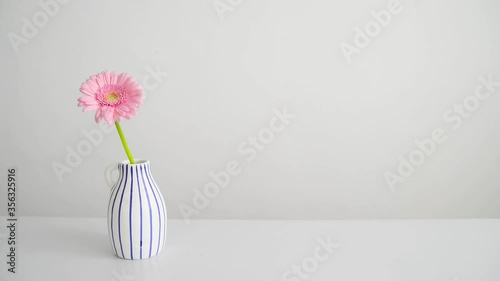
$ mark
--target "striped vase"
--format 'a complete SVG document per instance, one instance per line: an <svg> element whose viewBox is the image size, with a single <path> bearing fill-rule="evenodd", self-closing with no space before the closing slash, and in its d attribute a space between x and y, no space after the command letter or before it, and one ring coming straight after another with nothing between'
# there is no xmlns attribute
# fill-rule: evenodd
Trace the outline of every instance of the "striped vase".
<svg viewBox="0 0 500 281"><path fill-rule="evenodd" d="M123 161L117 164L110 166L106 171L106 178L111 188L111 193L109 202L107 219L109 236L111 240L111 245L115 255L121 258L133 260L140 259L146 259L159 254L164 247L165 243L167 226L166 221L167 214L163 198L151 174L150 165L149 161L136 160L136 164L130 164L129 161ZM111 178L111 174L117 168L119 175L117 182L112 183Z"/></svg>

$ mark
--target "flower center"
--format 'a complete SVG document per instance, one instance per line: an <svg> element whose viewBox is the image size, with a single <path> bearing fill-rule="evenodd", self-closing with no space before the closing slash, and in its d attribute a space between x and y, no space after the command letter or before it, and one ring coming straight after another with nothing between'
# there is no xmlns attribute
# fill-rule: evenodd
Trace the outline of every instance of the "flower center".
<svg viewBox="0 0 500 281"><path fill-rule="evenodd" d="M99 89L96 98L100 106L110 106L114 107L119 105L128 100L128 96L126 91L121 86L117 85L105 85Z"/></svg>
<svg viewBox="0 0 500 281"><path fill-rule="evenodd" d="M114 92L111 92L107 94L106 98L108 102L112 102L116 101L119 97L118 93Z"/></svg>

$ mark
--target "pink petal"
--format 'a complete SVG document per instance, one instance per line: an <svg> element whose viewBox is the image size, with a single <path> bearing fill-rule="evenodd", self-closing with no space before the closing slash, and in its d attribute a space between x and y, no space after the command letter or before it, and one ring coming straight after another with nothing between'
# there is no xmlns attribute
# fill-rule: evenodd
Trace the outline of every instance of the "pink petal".
<svg viewBox="0 0 500 281"><path fill-rule="evenodd" d="M99 123L100 120L102 120L102 108L98 108L95 115L95 119L96 123Z"/></svg>
<svg viewBox="0 0 500 281"><path fill-rule="evenodd" d="M123 107L115 107L115 109L116 113L117 113L121 116L125 116L127 113L127 111L125 111L121 108Z"/></svg>
<svg viewBox="0 0 500 281"><path fill-rule="evenodd" d="M123 85L122 85L124 89L128 92L130 92L134 91L138 89L137 87L138 87L135 81L132 77L129 77L129 79L125 81Z"/></svg>
<svg viewBox="0 0 500 281"><path fill-rule="evenodd" d="M97 105L98 103L95 98L94 96L83 96L78 99L78 101L83 102L88 105L95 105L93 104Z"/></svg>
<svg viewBox="0 0 500 281"><path fill-rule="evenodd" d="M96 80L95 80L100 88L101 88L106 85L107 85L106 80L104 74L104 72L99 73L96 77Z"/></svg>
<svg viewBox="0 0 500 281"><path fill-rule="evenodd" d="M116 83L118 85L123 85L123 84L126 79L127 75L126 73L122 73L118 75Z"/></svg>
<svg viewBox="0 0 500 281"><path fill-rule="evenodd" d="M129 86L134 84L131 81L132 78L129 76L125 76L123 80L122 81L121 87L122 86L126 91L130 91L129 90L128 88L131 87Z"/></svg>
<svg viewBox="0 0 500 281"><path fill-rule="evenodd" d="M102 87L101 82L100 84L99 74L97 75L95 75L90 78L93 83L95 84L98 89Z"/></svg>
<svg viewBox="0 0 500 281"><path fill-rule="evenodd" d="M129 95L131 97L142 97L144 96L142 90L138 91L140 90L135 90L137 91L130 92Z"/></svg>
<svg viewBox="0 0 500 281"><path fill-rule="evenodd" d="M117 74L113 72L111 73L110 74L110 84L114 85L118 83L116 83L117 79Z"/></svg>
<svg viewBox="0 0 500 281"><path fill-rule="evenodd" d="M130 99L130 100L141 101L143 100L143 96L141 95L133 95L135 96L131 96Z"/></svg>
<svg viewBox="0 0 500 281"><path fill-rule="evenodd" d="M83 111L86 112L94 110L100 107L100 106L96 104L97 105L89 105L84 107Z"/></svg>
<svg viewBox="0 0 500 281"><path fill-rule="evenodd" d="M112 107L107 107L107 109L104 117L108 124L108 125L112 125L115 122L114 117L114 108Z"/></svg>
<svg viewBox="0 0 500 281"><path fill-rule="evenodd" d="M90 96L94 96L96 91L93 91L90 87L88 83L83 83L85 84L82 84L80 88L80 92L86 95Z"/></svg>
<svg viewBox="0 0 500 281"><path fill-rule="evenodd" d="M143 93L138 91L133 91L135 92L130 92L129 95L129 97L138 97L143 96Z"/></svg>
<svg viewBox="0 0 500 281"><path fill-rule="evenodd" d="M132 108L132 109L129 110L127 114L127 117L129 117L128 119L131 117L136 115L136 110Z"/></svg>
<svg viewBox="0 0 500 281"><path fill-rule="evenodd" d="M119 108L120 110L121 111L126 112L130 111L129 110L127 106L122 104L123 105L121 105L115 108Z"/></svg>
<svg viewBox="0 0 500 281"><path fill-rule="evenodd" d="M98 91L99 87L97 83L92 79L88 79L85 83L89 88L93 93L94 91L94 93Z"/></svg>
<svg viewBox="0 0 500 281"><path fill-rule="evenodd" d="M109 72L105 72L103 73L104 75L104 79L106 84L110 85L111 83L111 73Z"/></svg>

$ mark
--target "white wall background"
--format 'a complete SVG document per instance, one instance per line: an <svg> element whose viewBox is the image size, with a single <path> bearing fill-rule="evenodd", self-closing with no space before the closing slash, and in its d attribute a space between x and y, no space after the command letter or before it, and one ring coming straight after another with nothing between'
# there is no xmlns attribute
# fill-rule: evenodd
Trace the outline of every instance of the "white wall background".
<svg viewBox="0 0 500 281"><path fill-rule="evenodd" d="M86 139L82 132L98 129L91 115L76 107L80 84L89 76L104 70L130 73L140 82L156 67L170 74L147 91L147 98L137 118L121 123L134 156L151 160L154 176L166 200L170 218L182 218L179 208L181 203L192 205L193 188L201 189L210 181L209 172L222 170L230 159L240 162L242 172L194 218L254 218L313 219L498 217L500 213L500 130L500 86L455 130L441 117L445 111L474 93L479 76L487 77L491 73L494 81L500 81L500 16L500 3L494 0L462 1L401 0L402 10L349 64L338 45L342 42L352 44L356 26L362 28L373 19L369 11L387 9L388 0L333 1L329 0L244 0L220 19L211 0L75 1L59 5L59 11L15 52L8 35L11 31L22 36L23 16L30 21L43 9L36 1L5 0L0 2L0 83L2 87L0 156L2 187L6 181L7 167L14 166L19 170L19 215L104 217L107 209L108 192L102 173L109 164L126 158L116 132L104 133L104 139L70 172L64 173L60 182L51 163L66 164L67 146L73 149ZM448 139L392 192L383 176L386 171L397 172L398 156L407 157L416 147L414 140L429 137L434 128L442 128ZM238 145L267 126L275 108L281 110L285 106L297 117L250 163L237 150Z"/></svg>

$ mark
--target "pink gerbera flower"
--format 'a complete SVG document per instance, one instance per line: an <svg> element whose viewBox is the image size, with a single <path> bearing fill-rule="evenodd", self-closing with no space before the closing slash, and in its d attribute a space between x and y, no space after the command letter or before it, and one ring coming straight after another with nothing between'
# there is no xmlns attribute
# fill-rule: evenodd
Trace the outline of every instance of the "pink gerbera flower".
<svg viewBox="0 0 500 281"><path fill-rule="evenodd" d="M83 107L84 112L96 110L95 117L96 123L104 119L110 125L121 120L123 118L129 119L136 115L138 107L142 104L143 98L142 87L136 83L134 78L125 73L119 74L112 72L103 72L91 77L81 85L80 92L85 96L78 98L78 106Z"/></svg>

